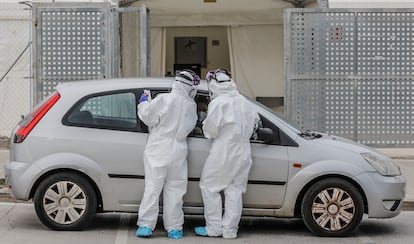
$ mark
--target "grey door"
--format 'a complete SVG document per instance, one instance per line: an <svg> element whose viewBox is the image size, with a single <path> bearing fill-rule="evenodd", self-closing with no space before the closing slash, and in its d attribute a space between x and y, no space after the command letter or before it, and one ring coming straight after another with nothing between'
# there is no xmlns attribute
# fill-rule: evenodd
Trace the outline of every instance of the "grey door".
<svg viewBox="0 0 414 244"><path fill-rule="evenodd" d="M243 198L244 208L277 208L282 205L285 193L288 174L288 159L287 148L276 143L272 145L251 142L253 164L250 172L247 191ZM210 150L212 141L201 137L189 137L189 155L188 159L189 167L189 179L188 190L185 199L186 206L203 206L201 194L199 187L199 181L204 164Z"/></svg>

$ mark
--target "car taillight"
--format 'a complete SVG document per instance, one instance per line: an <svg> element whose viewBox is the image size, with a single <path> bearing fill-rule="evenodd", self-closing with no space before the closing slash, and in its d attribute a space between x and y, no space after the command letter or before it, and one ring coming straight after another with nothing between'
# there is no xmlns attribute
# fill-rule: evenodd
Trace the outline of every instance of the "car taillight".
<svg viewBox="0 0 414 244"><path fill-rule="evenodd" d="M24 141L24 140L30 132L42 118L49 110L59 99L60 98L60 94L56 92L55 94L54 94L37 108L35 111L30 114L21 122L17 131L15 134L14 139L14 143L20 143Z"/></svg>

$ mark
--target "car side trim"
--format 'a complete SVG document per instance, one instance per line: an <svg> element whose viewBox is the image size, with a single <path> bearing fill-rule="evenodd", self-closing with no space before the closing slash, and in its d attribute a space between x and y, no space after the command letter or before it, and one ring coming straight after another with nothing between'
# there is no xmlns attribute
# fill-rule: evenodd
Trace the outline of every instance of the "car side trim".
<svg viewBox="0 0 414 244"><path fill-rule="evenodd" d="M277 185L282 186L286 184L286 182L270 181L265 181L253 180L249 180L248 183L249 184L265 185Z"/></svg>
<svg viewBox="0 0 414 244"><path fill-rule="evenodd" d="M135 175L119 174L109 174L107 175L111 178L116 178L131 179L145 179L145 176L141 175Z"/></svg>
<svg viewBox="0 0 414 244"><path fill-rule="evenodd" d="M111 178L133 179L145 179L145 176L143 175L137 175L119 174L109 174L107 175ZM251 180L250 181L249 179L248 184L268 185L285 185L286 183L287 182L269 181ZM189 181L196 181L194 182L200 181L200 178L189 177L188 180Z"/></svg>

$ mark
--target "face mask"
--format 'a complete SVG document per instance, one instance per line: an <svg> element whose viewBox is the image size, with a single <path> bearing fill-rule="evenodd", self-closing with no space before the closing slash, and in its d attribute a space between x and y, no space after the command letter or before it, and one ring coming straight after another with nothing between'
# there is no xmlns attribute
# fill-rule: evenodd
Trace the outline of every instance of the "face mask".
<svg viewBox="0 0 414 244"><path fill-rule="evenodd" d="M203 111L199 111L198 118L199 121L204 121L207 116L207 113Z"/></svg>
<svg viewBox="0 0 414 244"><path fill-rule="evenodd" d="M197 88L193 87L189 92L189 97L192 99L194 99L196 95L197 91Z"/></svg>
<svg viewBox="0 0 414 244"><path fill-rule="evenodd" d="M210 100L212 100L216 98L217 97L216 93L213 93L210 89L209 92Z"/></svg>

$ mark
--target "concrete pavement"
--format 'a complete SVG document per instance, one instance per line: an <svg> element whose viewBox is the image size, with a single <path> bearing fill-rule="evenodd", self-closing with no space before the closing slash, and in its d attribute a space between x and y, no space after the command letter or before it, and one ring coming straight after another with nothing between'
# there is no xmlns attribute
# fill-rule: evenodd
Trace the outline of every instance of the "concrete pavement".
<svg viewBox="0 0 414 244"><path fill-rule="evenodd" d="M111 244L135 244L139 243L152 244L191 244L195 243L206 244L259 244L287 243L292 244L330 244L334 243L347 244L388 244L397 243L401 244L414 242L414 221L414 211L404 211L395 218L387 219L371 219L364 217L359 227L354 234L348 237L331 238L314 236L300 219L268 218L260 218L242 217L239 227L238 239L207 238L197 237L194 232L194 226L203 226L205 222L203 216L186 216L183 227L184 238L177 240L169 239L163 227L162 217L158 219L158 223L152 237L144 239L135 237L137 213L112 213L97 214L89 227L84 231L51 231L41 223L37 217L33 208L33 204L0 202L0 244L15 244L19 243L42 244L48 243L59 244L88 243Z"/></svg>
<svg viewBox="0 0 414 244"><path fill-rule="evenodd" d="M386 148L382 149L376 149L382 152L394 159L400 166L402 173L406 177L407 181L407 192L406 196L405 201L409 205L414 207L414 148ZM4 164L9 158L9 150L5 147L0 147L0 179L4 179ZM0 185L0 194L8 194L8 189L4 188L4 186L2 190Z"/></svg>

